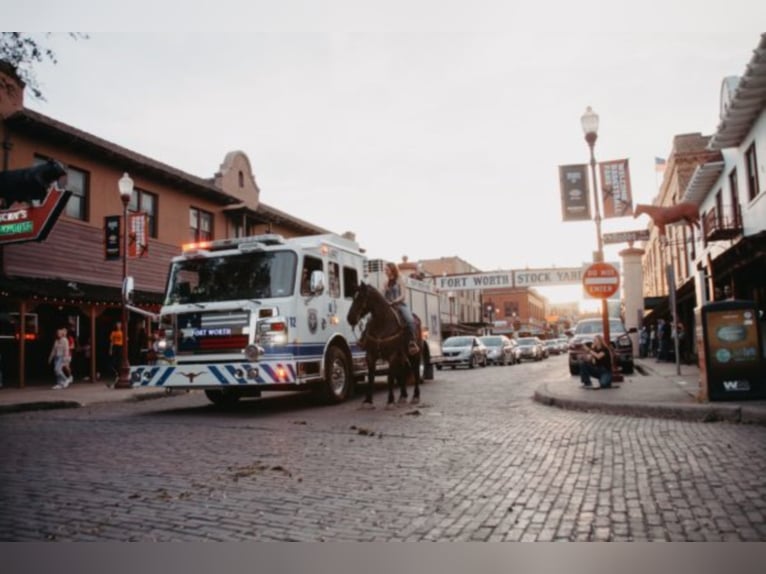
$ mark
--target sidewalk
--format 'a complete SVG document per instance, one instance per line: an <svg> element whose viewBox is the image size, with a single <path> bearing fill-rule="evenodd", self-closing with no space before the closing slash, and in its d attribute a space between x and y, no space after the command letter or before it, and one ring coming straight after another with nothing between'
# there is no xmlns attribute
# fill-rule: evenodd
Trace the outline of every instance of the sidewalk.
<svg viewBox="0 0 766 574"><path fill-rule="evenodd" d="M578 378L567 373L558 380L541 383L534 395L534 400L546 405L567 409L647 417L668 418L708 422L722 421L766 425L766 401L718 402L699 403L695 397L698 390L699 371L696 365L681 365L681 375L676 375L676 363L659 363L654 359L635 359L636 371L611 389L589 390L581 388ZM22 389L6 387L0 388L0 414L33 410L81 407L99 403L144 400L167 396L167 390L155 388L123 389L110 388L102 382L78 382L62 390L53 390L50 384L31 384Z"/></svg>
<svg viewBox="0 0 766 574"><path fill-rule="evenodd" d="M535 392L534 399L543 404L568 409L638 416L709 422L722 421L766 425L766 401L716 402L699 402L696 398L699 387L699 368L695 365L682 365L678 376L676 363L658 362L654 358L635 359L636 371L631 375L625 376L622 383L615 384L613 389L592 390L581 388L578 376L568 376L554 382L542 383Z"/></svg>
<svg viewBox="0 0 766 574"><path fill-rule="evenodd" d="M35 410L70 408L77 408L99 403L142 400L164 397L168 394L165 389L150 388L128 389L110 388L103 381L94 383L88 382L75 382L65 389L57 390L52 389L52 383L32 383L20 389L6 386L0 388L0 415L7 413Z"/></svg>

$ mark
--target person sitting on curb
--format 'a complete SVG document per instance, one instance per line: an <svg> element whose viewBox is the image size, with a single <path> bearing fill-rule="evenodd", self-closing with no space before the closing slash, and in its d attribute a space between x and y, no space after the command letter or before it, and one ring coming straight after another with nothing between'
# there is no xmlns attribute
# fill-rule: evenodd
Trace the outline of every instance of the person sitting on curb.
<svg viewBox="0 0 766 574"><path fill-rule="evenodd" d="M612 355L611 351L605 343L602 335L596 334L591 348L587 350L585 357L580 359L580 375L583 386L587 388L610 388L612 383ZM599 385L594 387L591 383L590 377L594 377L598 379Z"/></svg>

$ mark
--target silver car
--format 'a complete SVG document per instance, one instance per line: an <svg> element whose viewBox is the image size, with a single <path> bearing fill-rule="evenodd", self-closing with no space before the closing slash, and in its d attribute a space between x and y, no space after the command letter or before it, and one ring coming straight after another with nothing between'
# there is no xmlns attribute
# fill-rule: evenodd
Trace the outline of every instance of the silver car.
<svg viewBox="0 0 766 574"><path fill-rule="evenodd" d="M539 361L544 358L544 351L542 341L537 337L522 337L517 340L521 353L521 358L523 359Z"/></svg>
<svg viewBox="0 0 766 574"><path fill-rule="evenodd" d="M447 338L442 344L443 361L436 366L439 371L442 366L449 366L454 369L457 366L463 365L472 368L478 365L486 368L487 362L487 347L475 336L456 336Z"/></svg>
<svg viewBox="0 0 766 574"><path fill-rule="evenodd" d="M487 359L489 363L497 365L512 365L516 363L516 359L514 349L514 344L506 335L487 335L479 338L482 343L487 347Z"/></svg>

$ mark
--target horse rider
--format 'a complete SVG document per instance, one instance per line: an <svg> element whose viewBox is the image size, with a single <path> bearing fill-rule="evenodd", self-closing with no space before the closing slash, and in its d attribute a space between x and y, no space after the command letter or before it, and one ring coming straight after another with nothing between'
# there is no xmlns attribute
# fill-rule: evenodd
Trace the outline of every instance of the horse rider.
<svg viewBox="0 0 766 574"><path fill-rule="evenodd" d="M402 277L396 264L388 261L385 266L385 272L388 280L385 286L384 296L391 306L400 313L406 323L411 335L408 347L408 351L411 355L415 355L420 351L417 342L417 334L414 319L411 311L405 302L406 288Z"/></svg>

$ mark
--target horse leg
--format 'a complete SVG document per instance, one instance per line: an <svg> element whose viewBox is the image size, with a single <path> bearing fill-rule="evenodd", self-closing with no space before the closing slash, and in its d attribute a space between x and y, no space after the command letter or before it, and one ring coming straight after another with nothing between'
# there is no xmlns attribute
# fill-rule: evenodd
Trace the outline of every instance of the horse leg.
<svg viewBox="0 0 766 574"><path fill-rule="evenodd" d="M413 404L419 403L420 397L420 391L419 387L421 382L420 371L420 366L421 358L419 353L411 362L411 368L413 372L414 376L414 387L413 396L411 402Z"/></svg>
<svg viewBox="0 0 766 574"><path fill-rule="evenodd" d="M396 381L400 380L401 374L401 361L398 355L391 358L389 362L389 374L387 382L388 393L387 406L386 408L392 408L395 402L394 391L394 385Z"/></svg>
<svg viewBox="0 0 766 574"><path fill-rule="evenodd" d="M369 353L366 356L367 368L368 370L365 397L362 404L363 407L372 407L373 403L373 390L375 374L375 369L376 357Z"/></svg>
<svg viewBox="0 0 766 574"><path fill-rule="evenodd" d="M399 404L406 403L408 396L407 390L406 388L410 372L408 366L410 361L402 362L402 368L400 372L399 379L399 387L400 391Z"/></svg>

